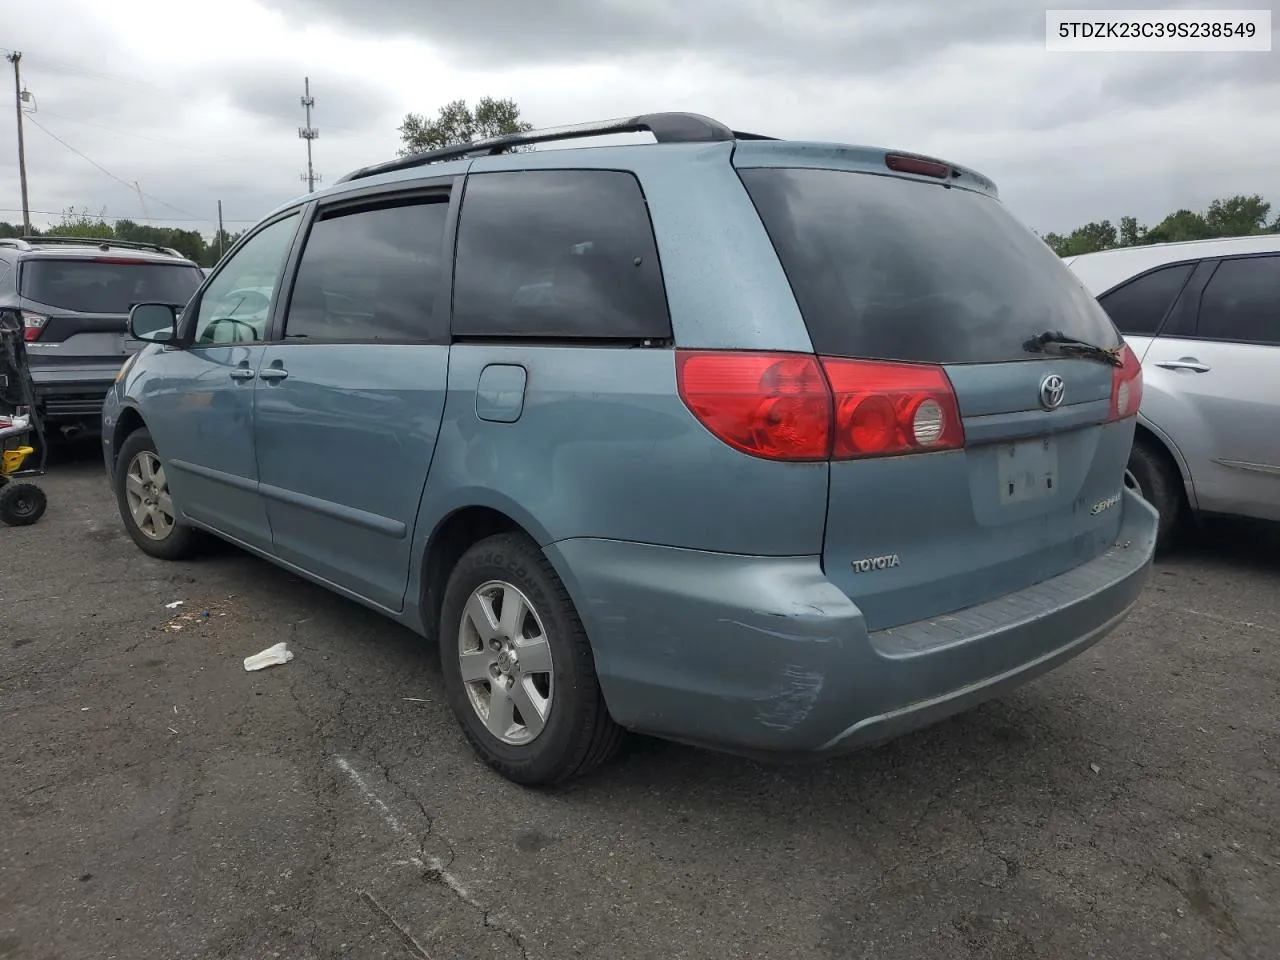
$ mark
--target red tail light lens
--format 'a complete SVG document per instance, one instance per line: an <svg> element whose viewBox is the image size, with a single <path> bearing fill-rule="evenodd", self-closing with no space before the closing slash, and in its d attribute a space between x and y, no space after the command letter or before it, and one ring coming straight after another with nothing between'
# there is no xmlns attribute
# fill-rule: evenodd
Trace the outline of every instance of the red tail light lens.
<svg viewBox="0 0 1280 960"><path fill-rule="evenodd" d="M677 351L677 383L682 399L702 424L722 441L746 453L767 459L805 461L883 456L959 448L965 440L952 385L941 367L826 358L802 354L698 351Z"/></svg>
<svg viewBox="0 0 1280 960"><path fill-rule="evenodd" d="M722 441L748 454L774 460L825 460L830 450L831 395L816 358L809 354L678 351L676 361L678 389L683 400L703 425Z"/></svg>
<svg viewBox="0 0 1280 960"><path fill-rule="evenodd" d="M1111 400L1109 420L1114 421L1136 415L1140 408L1143 390L1143 376L1140 362L1130 347L1126 343L1119 354L1123 364L1113 370Z"/></svg>
<svg viewBox="0 0 1280 960"><path fill-rule="evenodd" d="M43 332L48 321L47 317L31 313L23 310L21 314L23 326L23 340L28 343L37 341Z"/></svg>
<svg viewBox="0 0 1280 960"><path fill-rule="evenodd" d="M827 358L821 362L834 395L833 460L885 456L960 448L964 446L964 432L953 387L941 366Z"/></svg>

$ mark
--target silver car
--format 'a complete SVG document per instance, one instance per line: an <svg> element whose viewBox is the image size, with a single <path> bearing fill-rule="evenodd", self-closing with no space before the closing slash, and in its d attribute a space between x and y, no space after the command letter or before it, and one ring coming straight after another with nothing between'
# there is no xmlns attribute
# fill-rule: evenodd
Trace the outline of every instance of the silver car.
<svg viewBox="0 0 1280 960"><path fill-rule="evenodd" d="M1104 307L1142 362L1145 388L1126 482L1160 511L1160 542L1167 543L1187 516L1199 514L1221 514L1280 521L1280 234L1124 248L1067 258L1066 262Z"/></svg>

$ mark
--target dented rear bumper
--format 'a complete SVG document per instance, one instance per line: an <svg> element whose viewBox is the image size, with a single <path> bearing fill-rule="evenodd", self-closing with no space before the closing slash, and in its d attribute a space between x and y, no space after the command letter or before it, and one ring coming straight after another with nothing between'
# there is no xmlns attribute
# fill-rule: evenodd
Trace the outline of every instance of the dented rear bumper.
<svg viewBox="0 0 1280 960"><path fill-rule="evenodd" d="M608 706L619 724L641 732L755 756L826 755L887 739L946 717L1023 684L1084 651L1121 622L1137 600L1149 574L1156 532L1156 511L1126 491L1120 532L1113 547L1097 558L1049 580L971 608L885 630L868 632L858 607L825 577L819 557L745 557L610 540L570 539L545 548L574 599L595 650L596 667Z"/></svg>

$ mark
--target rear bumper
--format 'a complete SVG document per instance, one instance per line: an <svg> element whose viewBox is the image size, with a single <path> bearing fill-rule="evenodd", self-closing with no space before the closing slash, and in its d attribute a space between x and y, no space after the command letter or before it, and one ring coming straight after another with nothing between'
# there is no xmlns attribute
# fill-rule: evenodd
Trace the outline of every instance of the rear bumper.
<svg viewBox="0 0 1280 960"><path fill-rule="evenodd" d="M103 400L115 381L120 365L114 361L106 364L54 365L31 364L30 370L37 402L43 417L48 422L88 422L96 425L101 417Z"/></svg>
<svg viewBox="0 0 1280 960"><path fill-rule="evenodd" d="M1121 531L1108 552L1058 577L966 610L881 631L868 632L856 605L825 578L818 557L765 558L717 554L616 541L577 539L551 544L546 551L574 597L595 651L597 671L610 709L618 723L638 731L754 756L822 755L843 752L924 726L1030 681L1090 647L1120 623L1137 600L1150 572L1158 517L1150 506L1126 491Z"/></svg>

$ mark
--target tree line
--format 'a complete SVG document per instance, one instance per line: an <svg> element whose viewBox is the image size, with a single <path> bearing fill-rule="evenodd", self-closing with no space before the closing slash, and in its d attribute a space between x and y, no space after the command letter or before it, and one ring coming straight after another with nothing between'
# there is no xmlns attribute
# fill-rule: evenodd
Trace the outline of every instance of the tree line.
<svg viewBox="0 0 1280 960"><path fill-rule="evenodd" d="M31 236L58 236L110 240L120 240L161 245L173 249L202 266L209 267L215 265L221 253L229 250L241 234L218 230L210 242L199 231L142 224L128 219L107 220L104 215L92 215L86 210L77 211L73 208L64 211L59 224L42 230L32 226ZM24 235L21 225L0 221L0 238L20 237Z"/></svg>
<svg viewBox="0 0 1280 960"><path fill-rule="evenodd" d="M1142 225L1132 216L1121 217L1118 226L1107 220L1088 223L1065 235L1050 233L1043 235L1044 241L1060 256L1073 256L1109 249L1172 242L1255 235L1280 232L1280 216L1270 220L1272 205L1259 195L1236 195L1214 200L1204 212L1181 209L1170 214L1153 226Z"/></svg>

